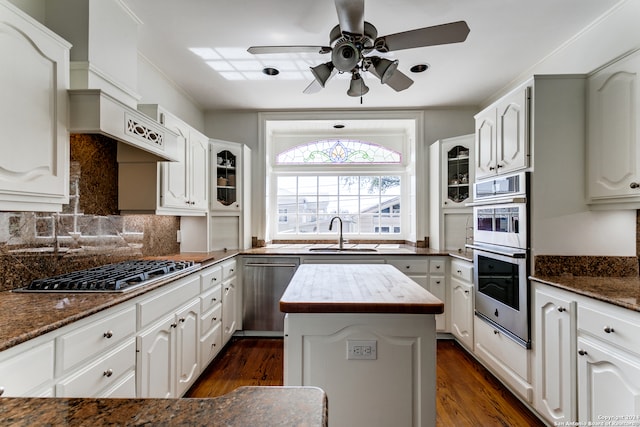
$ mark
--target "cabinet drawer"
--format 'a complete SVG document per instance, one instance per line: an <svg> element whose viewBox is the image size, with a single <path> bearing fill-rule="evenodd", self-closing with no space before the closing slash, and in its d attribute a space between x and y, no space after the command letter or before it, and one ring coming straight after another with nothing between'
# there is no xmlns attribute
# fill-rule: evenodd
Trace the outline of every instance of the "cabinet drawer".
<svg viewBox="0 0 640 427"><path fill-rule="evenodd" d="M222 304L217 304L216 306L203 314L200 321L201 323L200 327L201 335L204 336L218 324L222 321Z"/></svg>
<svg viewBox="0 0 640 427"><path fill-rule="evenodd" d="M456 277L464 281L469 283L473 283L473 264L465 261L459 260L451 260L451 276Z"/></svg>
<svg viewBox="0 0 640 427"><path fill-rule="evenodd" d="M222 270L222 279L225 280L232 277L236 275L237 269L237 264L235 259L232 259L232 260L224 262L221 266Z"/></svg>
<svg viewBox="0 0 640 427"><path fill-rule="evenodd" d="M139 310L138 314L139 318L139 327L143 328L151 322L172 311L200 294L200 275L193 275L179 281L177 284L170 284L165 291L162 287L161 292L139 303L138 302Z"/></svg>
<svg viewBox="0 0 640 427"><path fill-rule="evenodd" d="M130 372L123 377L115 384L108 389L101 393L99 397L110 398L136 398L136 393L135 370L131 370Z"/></svg>
<svg viewBox="0 0 640 427"><path fill-rule="evenodd" d="M429 291L435 296L440 299L443 303L446 302L447 291L446 282L444 277L434 277L429 277Z"/></svg>
<svg viewBox="0 0 640 427"><path fill-rule="evenodd" d="M63 373L79 363L105 351L135 333L136 329L135 305L126 309L92 321L87 325L57 338L57 354L58 372Z"/></svg>
<svg viewBox="0 0 640 427"><path fill-rule="evenodd" d="M210 362L218 353L222 347L222 327L220 322L211 331L200 340L200 358L203 369L207 367Z"/></svg>
<svg viewBox="0 0 640 427"><path fill-rule="evenodd" d="M101 357L93 363L67 379L56 385L56 397L93 397L98 395L103 390L116 384L123 375L127 375L135 369L136 352L135 339L132 337L124 344L105 356Z"/></svg>
<svg viewBox="0 0 640 427"><path fill-rule="evenodd" d="M207 269L201 274L201 291L204 292L222 283L222 266L215 266Z"/></svg>
<svg viewBox="0 0 640 427"><path fill-rule="evenodd" d="M430 259L429 262L429 270L430 274L445 274L446 259Z"/></svg>
<svg viewBox="0 0 640 427"><path fill-rule="evenodd" d="M200 312L204 313L208 311L217 304L221 304L222 300L222 285L220 284L210 291L202 295L201 296L201 308Z"/></svg>
<svg viewBox="0 0 640 427"><path fill-rule="evenodd" d="M410 259L406 258L398 259L390 258L386 261L404 273L408 275L417 274L427 274L428 270L428 259L416 257L415 259Z"/></svg>
<svg viewBox="0 0 640 427"><path fill-rule="evenodd" d="M604 303L595 305L590 305L586 303L578 305L578 329L582 332L588 333L604 341L615 345L628 351L640 354L640 315L636 312L608 305Z"/></svg>
<svg viewBox="0 0 640 427"><path fill-rule="evenodd" d="M0 362L0 387L4 388L3 396L24 396L35 388L53 379L54 375L54 342L52 340L43 344L20 353L6 360Z"/></svg>

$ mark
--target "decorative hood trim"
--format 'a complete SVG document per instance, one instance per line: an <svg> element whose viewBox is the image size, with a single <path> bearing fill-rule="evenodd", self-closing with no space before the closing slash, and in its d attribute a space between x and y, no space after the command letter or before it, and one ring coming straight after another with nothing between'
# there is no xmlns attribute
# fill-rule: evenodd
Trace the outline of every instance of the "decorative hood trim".
<svg viewBox="0 0 640 427"><path fill-rule="evenodd" d="M158 161L179 161L177 135L154 120L124 104L99 89L78 89L68 91L70 107L69 132L73 134L88 134L97 133L105 135L156 156Z"/></svg>

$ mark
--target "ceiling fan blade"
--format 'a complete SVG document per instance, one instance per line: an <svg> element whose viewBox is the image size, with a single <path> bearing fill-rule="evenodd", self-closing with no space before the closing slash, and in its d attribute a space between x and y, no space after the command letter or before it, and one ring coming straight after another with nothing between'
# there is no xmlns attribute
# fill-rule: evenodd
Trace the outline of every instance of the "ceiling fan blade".
<svg viewBox="0 0 640 427"><path fill-rule="evenodd" d="M414 82L414 81L405 74L400 71L396 69L393 73L391 77L387 80L386 84L398 92L406 89L410 87Z"/></svg>
<svg viewBox="0 0 640 427"><path fill-rule="evenodd" d="M316 79L313 80L303 91L303 93L307 94L311 94L319 92L320 90L324 88L329 81L338 73L338 70L334 68L326 80L324 84L324 86Z"/></svg>
<svg viewBox="0 0 640 427"><path fill-rule="evenodd" d="M364 35L364 0L335 0L335 2L340 28L342 33L347 36L351 36L355 38L359 38Z"/></svg>
<svg viewBox="0 0 640 427"><path fill-rule="evenodd" d="M457 21L450 23L412 30L379 37L375 40L375 49L381 52L386 52L428 46L456 43L465 41L470 31L469 27L465 21Z"/></svg>
<svg viewBox="0 0 640 427"><path fill-rule="evenodd" d="M331 52L332 48L328 46L252 46L247 49L247 51L252 54L268 54L291 53L314 53L325 54Z"/></svg>

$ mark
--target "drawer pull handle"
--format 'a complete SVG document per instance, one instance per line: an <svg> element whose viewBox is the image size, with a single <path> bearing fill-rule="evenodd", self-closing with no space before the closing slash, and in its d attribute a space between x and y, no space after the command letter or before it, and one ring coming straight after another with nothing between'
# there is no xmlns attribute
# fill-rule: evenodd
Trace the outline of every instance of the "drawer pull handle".
<svg viewBox="0 0 640 427"><path fill-rule="evenodd" d="M580 356L584 356L588 354L587 351L583 350L584 349L580 349L579 348L578 353Z"/></svg>
<svg viewBox="0 0 640 427"><path fill-rule="evenodd" d="M113 370L111 369L109 369L105 371L104 370L103 375L106 377L111 377L113 374Z"/></svg>
<svg viewBox="0 0 640 427"><path fill-rule="evenodd" d="M410 269L410 266L408 265L404 267L407 269Z"/></svg>
<svg viewBox="0 0 640 427"><path fill-rule="evenodd" d="M462 271L461 270L457 270L458 275L459 274L462 274Z"/></svg>
<svg viewBox="0 0 640 427"><path fill-rule="evenodd" d="M440 265L436 265L435 267L436 269L440 269L441 266Z"/></svg>
<svg viewBox="0 0 640 427"><path fill-rule="evenodd" d="M558 306L557 309L558 312L562 312L561 313L566 311L566 308L562 307L563 306Z"/></svg>
<svg viewBox="0 0 640 427"><path fill-rule="evenodd" d="M103 335L103 337L108 339L112 338L113 334L114 333L110 330L106 332Z"/></svg>
<svg viewBox="0 0 640 427"><path fill-rule="evenodd" d="M605 333L612 333L614 332L614 328L607 326L606 325L603 329Z"/></svg>
<svg viewBox="0 0 640 427"><path fill-rule="evenodd" d="M630 184L630 188L633 189L635 189L640 188L640 184L636 182L631 182Z"/></svg>
<svg viewBox="0 0 640 427"><path fill-rule="evenodd" d="M495 329L493 331L495 335L498 335L499 333L499 331Z"/></svg>

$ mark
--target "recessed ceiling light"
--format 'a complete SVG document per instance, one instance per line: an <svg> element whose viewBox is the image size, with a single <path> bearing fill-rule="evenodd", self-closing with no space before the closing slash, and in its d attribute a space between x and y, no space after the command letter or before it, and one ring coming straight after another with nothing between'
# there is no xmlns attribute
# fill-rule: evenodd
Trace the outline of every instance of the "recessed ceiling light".
<svg viewBox="0 0 640 427"><path fill-rule="evenodd" d="M341 129L345 127L345 125L343 124L335 124L332 126L336 129Z"/></svg>
<svg viewBox="0 0 640 427"><path fill-rule="evenodd" d="M410 71L414 73L420 73L426 71L429 67L429 65L425 63L421 64L419 64L415 65L410 68Z"/></svg>
<svg viewBox="0 0 640 427"><path fill-rule="evenodd" d="M280 72L279 70L273 67L266 67L261 71L265 74L269 76L275 76L279 74Z"/></svg>

